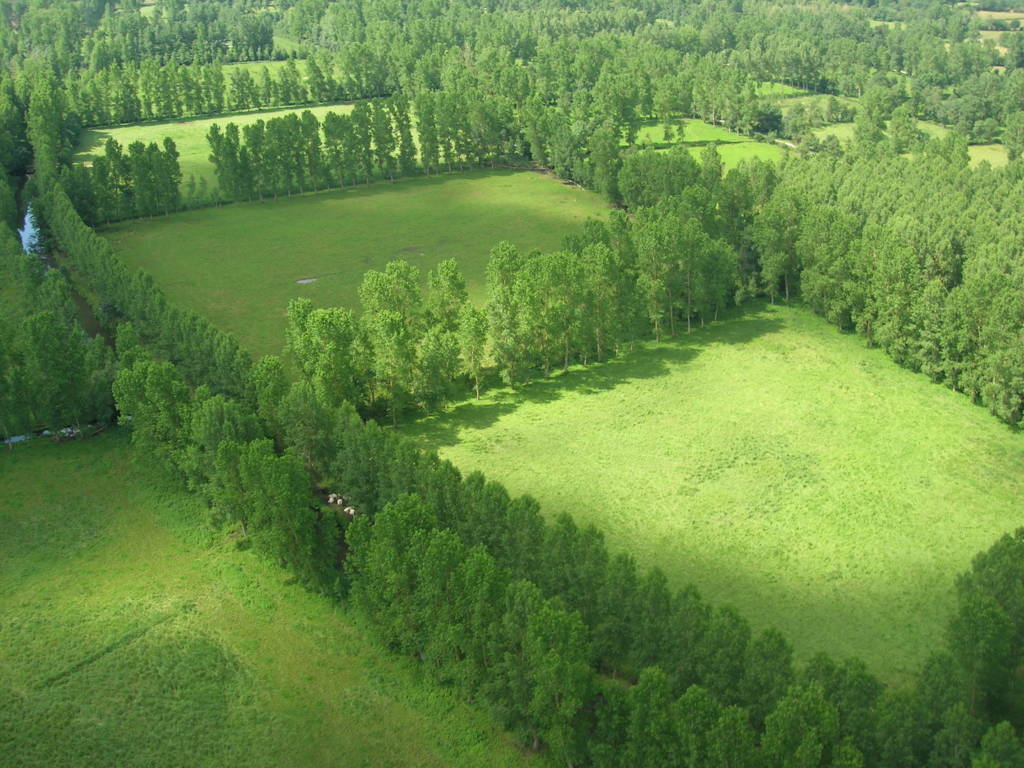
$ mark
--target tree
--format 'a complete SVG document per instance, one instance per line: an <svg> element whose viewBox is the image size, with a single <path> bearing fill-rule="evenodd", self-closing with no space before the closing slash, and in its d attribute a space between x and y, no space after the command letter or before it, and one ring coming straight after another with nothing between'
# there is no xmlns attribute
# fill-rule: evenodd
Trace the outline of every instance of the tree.
<svg viewBox="0 0 1024 768"><path fill-rule="evenodd" d="M1024 111L1017 111L1007 116L1002 138L1002 143L1006 146L1008 155L1011 161L1016 160L1024 154Z"/></svg>
<svg viewBox="0 0 1024 768"><path fill-rule="evenodd" d="M981 749L971 762L971 768L1024 768L1024 749L1011 724L1005 721L991 727L985 734L981 741Z"/></svg>
<svg viewBox="0 0 1024 768"><path fill-rule="evenodd" d="M456 331L461 311L468 298L465 281L454 259L448 259L439 263L435 269L430 271L427 276L427 294L425 302L425 311L428 322L441 326L445 331Z"/></svg>
<svg viewBox="0 0 1024 768"><path fill-rule="evenodd" d="M834 708L826 701L823 690L817 683L806 686L792 686L765 721L765 729L762 741L762 751L771 764L804 768L829 765L833 751L839 741L838 718Z"/></svg>
<svg viewBox="0 0 1024 768"><path fill-rule="evenodd" d="M761 765L760 756L758 752L756 733L750 725L746 712L742 708L731 706L725 708L707 734L707 768L757 768Z"/></svg>
<svg viewBox="0 0 1024 768"><path fill-rule="evenodd" d="M523 260L517 249L509 243L503 241L492 249L487 267L487 291L488 295L487 314L495 361L501 371L503 380L514 387L518 383L523 356L523 341L521 320L516 294L516 285Z"/></svg>
<svg viewBox="0 0 1024 768"><path fill-rule="evenodd" d="M467 302L462 305L458 321L458 334L459 348L462 364L462 371L472 379L476 398L480 399L480 379L484 364L488 325L487 317L483 310L477 308Z"/></svg>
<svg viewBox="0 0 1024 768"><path fill-rule="evenodd" d="M798 266L796 247L801 222L799 200L794 192L780 185L776 190L755 221L753 239L759 250L763 282L773 301L781 281L784 288L784 297L788 301L790 297L790 286L798 274Z"/></svg>
<svg viewBox="0 0 1024 768"><path fill-rule="evenodd" d="M459 341L454 331L446 330L442 325L434 325L429 327L419 340L415 353L415 373L411 388L416 398L424 408L429 409L444 405L450 395L453 382L459 371Z"/></svg>
<svg viewBox="0 0 1024 768"><path fill-rule="evenodd" d="M395 134L390 112L384 100L376 100L371 103L371 118L370 123L373 147L374 160L379 171L393 182L396 161L393 153L396 146Z"/></svg>
<svg viewBox="0 0 1024 768"><path fill-rule="evenodd" d="M666 676L659 667L648 667L641 671L637 684L630 690L630 709L626 740L623 751L624 764L638 768L660 768L666 765L679 765L680 747L672 714L672 703Z"/></svg>

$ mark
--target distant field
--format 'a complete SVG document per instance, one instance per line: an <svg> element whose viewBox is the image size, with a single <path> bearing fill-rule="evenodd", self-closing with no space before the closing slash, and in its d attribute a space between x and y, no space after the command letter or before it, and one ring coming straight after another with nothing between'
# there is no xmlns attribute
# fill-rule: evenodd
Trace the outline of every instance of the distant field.
<svg viewBox="0 0 1024 768"><path fill-rule="evenodd" d="M223 127L230 123L236 123L239 127L294 112L300 114L308 109L321 120L329 112L346 113L352 110L351 104L337 104L323 106L277 109L227 114L211 118L177 121L150 122L111 128L97 128L84 131L73 162L85 162L102 153L104 145L108 138L113 138L124 147L135 141L162 143L165 137L170 136L176 143L184 184L190 175L194 175L196 179L205 178L211 189L217 185L214 167L209 161L210 148L206 138L210 126L216 123Z"/></svg>
<svg viewBox="0 0 1024 768"><path fill-rule="evenodd" d="M607 208L598 195L534 172L484 171L375 184L357 189L185 212L157 219L128 221L105 230L120 258L151 273L173 302L200 312L224 330L235 334L244 347L257 354L278 353L283 345L287 302L294 297L309 297L317 306L358 306L357 289L365 270L383 268L389 260L404 259L426 271L443 259L456 258L467 279L472 298L482 298L486 262L490 249L501 240L509 240L524 250L554 250L589 217L602 216ZM295 280L316 277L316 282L300 285Z"/></svg>
<svg viewBox="0 0 1024 768"><path fill-rule="evenodd" d="M834 96L830 94L811 94L809 95L786 97L776 99L776 103L785 115L796 106L801 105L809 109L813 109L819 116L824 110L826 105L831 98L835 98L842 105L856 107L858 99L844 96Z"/></svg>
<svg viewBox="0 0 1024 768"><path fill-rule="evenodd" d="M971 158L972 165L976 166L985 160L994 167L1001 167L1006 165L1009 161L1008 153L1005 146L998 144L988 144L986 145L975 145L969 146L968 151Z"/></svg>
<svg viewBox="0 0 1024 768"><path fill-rule="evenodd" d="M785 98L802 96L807 93L805 90L783 83L771 82L766 81L757 84L757 95L761 97L774 97Z"/></svg>
<svg viewBox="0 0 1024 768"><path fill-rule="evenodd" d="M995 167L1005 166L1009 161L1006 147L1000 144L969 145L968 150L972 166L976 166L985 160ZM854 123L837 123L820 128L813 132L817 137L822 139L829 135L834 135L842 142L847 142L852 140L854 132ZM935 138L940 138L949 133L950 129L937 123L918 120L918 128L929 136Z"/></svg>
<svg viewBox="0 0 1024 768"><path fill-rule="evenodd" d="M743 160L755 157L765 160L779 161L785 153L785 149L777 145L764 143L698 119L686 119L684 124L682 145L698 160L706 145L712 142L716 143L718 151L727 170L736 166ZM663 126L651 123L640 126L636 142L639 145L649 145L661 150L666 150L679 142L677 138L667 143L664 139Z"/></svg>
<svg viewBox="0 0 1024 768"><path fill-rule="evenodd" d="M287 65L287 61L283 60L271 60L269 61L237 62L225 64L223 68L225 77L229 78L232 71L243 69L248 70L254 77L258 77L265 66L274 77L278 76L279 71ZM304 77L307 72L306 65L304 60L296 60L296 65L299 72Z"/></svg>
<svg viewBox="0 0 1024 768"><path fill-rule="evenodd" d="M774 625L784 631L803 659L821 649L839 657L856 654L889 681L905 681L928 652L939 646L951 605L953 578L1000 535L1024 524L1024 436L1012 433L969 400L904 369L803 309L759 304L742 316L663 344L648 343L624 359L535 383L518 392L500 391L402 429L465 471L481 470L516 493L534 495L548 515L570 512L578 523L598 525L613 548L632 552L644 566L661 566L676 587L693 581L713 603L732 603L757 626Z"/></svg>
<svg viewBox="0 0 1024 768"><path fill-rule="evenodd" d="M292 584L288 573L236 548L232 540L204 530L205 513L197 499L169 488L129 459L127 434L120 431L75 444L22 446L0 458L0 584L0 765L23 768L118 766L256 766L275 768L318 766L414 767L543 765L519 750L488 716L470 709L450 693L420 681L413 666L383 650L365 634L357 619L331 602Z"/></svg>
<svg viewBox="0 0 1024 768"><path fill-rule="evenodd" d="M705 144L713 141L719 144L749 142L753 140L749 137L739 134L720 126L714 125L698 119L686 119L682 121L683 127L682 144ZM639 126L635 143L639 145L649 144L654 146L663 148L679 143L678 132L672 141L665 142L663 126L653 121L647 121Z"/></svg>
<svg viewBox="0 0 1024 768"><path fill-rule="evenodd" d="M275 49L284 52L285 54L289 54L299 49L300 45L298 42L285 36L275 34L273 37L273 42Z"/></svg>
<svg viewBox="0 0 1024 768"><path fill-rule="evenodd" d="M1014 11L996 11L980 10L976 12L977 17L987 20L1014 20L1012 19L1024 20L1024 12Z"/></svg>
<svg viewBox="0 0 1024 768"><path fill-rule="evenodd" d="M834 123L817 129L813 132L819 139L823 139L830 135L835 137L841 142L846 142L852 140L854 133L854 123L850 122Z"/></svg>
<svg viewBox="0 0 1024 768"><path fill-rule="evenodd" d="M1009 35L1020 34L1020 31L979 30L979 34L982 41L990 40L996 43L996 48L1001 54L1005 54L1009 51L1005 46L1001 44L1004 35Z"/></svg>
<svg viewBox="0 0 1024 768"><path fill-rule="evenodd" d="M726 171L736 166L745 159L757 158L768 161L780 161L786 153L785 148L776 144L770 144L754 141L749 141L742 143L733 143L717 145L717 149ZM688 150L698 161L703 151L703 147L692 147Z"/></svg>
<svg viewBox="0 0 1024 768"><path fill-rule="evenodd" d="M711 124L699 119L689 119L685 121L683 143L708 143L713 141L721 144L729 143L750 142L751 138L729 130L723 127Z"/></svg>

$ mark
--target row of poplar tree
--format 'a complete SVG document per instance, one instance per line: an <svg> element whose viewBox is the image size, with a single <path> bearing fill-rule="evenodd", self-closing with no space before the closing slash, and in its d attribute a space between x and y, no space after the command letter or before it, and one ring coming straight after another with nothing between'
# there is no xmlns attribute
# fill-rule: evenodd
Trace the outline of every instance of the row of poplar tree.
<svg viewBox="0 0 1024 768"><path fill-rule="evenodd" d="M92 71L84 69L73 75L74 81L68 84L69 105L84 125L97 126L220 114L225 112L311 103L326 103L342 99L342 94L330 70L321 70L316 57L300 63L290 59L271 70L265 62L256 70L253 64L227 67L220 61L211 64L180 66L173 62L161 64L155 59Z"/></svg>
<svg viewBox="0 0 1024 768"><path fill-rule="evenodd" d="M169 136L162 141L162 148L155 143L131 142L125 151L117 141L110 137L104 146L104 154L93 159L89 165L75 164L65 169L62 174L62 183L84 220L92 225L132 218L164 215L182 209L181 184L182 176L178 160L179 155L174 141Z"/></svg>

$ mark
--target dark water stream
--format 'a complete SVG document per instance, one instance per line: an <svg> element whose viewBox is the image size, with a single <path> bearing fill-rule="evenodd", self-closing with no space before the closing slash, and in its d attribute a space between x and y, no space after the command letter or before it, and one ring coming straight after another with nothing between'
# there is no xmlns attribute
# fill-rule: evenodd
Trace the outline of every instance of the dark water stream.
<svg viewBox="0 0 1024 768"><path fill-rule="evenodd" d="M28 204L22 226L18 231L22 248L27 253L36 254L50 270L58 267L53 256L46 252L41 241L40 234L31 204ZM102 335L106 342L112 346L112 340L109 335L103 331L89 303L77 292L69 281L70 294L75 306L83 329L91 336ZM0 440L0 444L13 445L36 437L53 436L67 439L78 436L81 432L78 428L69 426L61 429L49 430L14 436Z"/></svg>
<svg viewBox="0 0 1024 768"><path fill-rule="evenodd" d="M31 203L28 203L22 227L18 232L23 250L27 253L37 254L48 268L55 269L59 266L54 256L46 251L41 239L36 219ZM71 297L76 307L78 316L83 329L91 336L102 335L108 344L112 344L112 339L101 327L92 308L85 298L75 289L73 284L69 281L69 285Z"/></svg>

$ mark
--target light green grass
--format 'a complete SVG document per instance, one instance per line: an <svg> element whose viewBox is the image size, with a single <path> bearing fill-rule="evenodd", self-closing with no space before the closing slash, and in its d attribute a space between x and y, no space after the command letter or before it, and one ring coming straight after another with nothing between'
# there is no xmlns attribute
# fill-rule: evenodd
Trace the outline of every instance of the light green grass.
<svg viewBox="0 0 1024 768"><path fill-rule="evenodd" d="M972 165L976 166L986 161L994 167L1001 167L1006 165L1009 161L1008 153L1006 147L1000 144L987 144L985 145L972 145L968 149Z"/></svg>
<svg viewBox="0 0 1024 768"><path fill-rule="evenodd" d="M533 384L516 393L500 391L403 429L465 471L480 470L518 494L534 495L547 515L570 512L579 524L593 523L604 532L612 549L632 552L643 566L661 566L675 587L694 582L711 602L733 604L758 627L773 625L784 631L802 659L822 649L837 657L859 655L888 681L905 681L928 652L940 646L951 605L953 578L1000 535L1024 524L1024 441L966 398L895 365L881 351L866 349L859 338L841 334L805 309L759 306L742 316L667 343L650 343L621 360Z"/></svg>
<svg viewBox="0 0 1024 768"><path fill-rule="evenodd" d="M1005 146L998 144L969 145L968 150L972 167L976 167L985 161L994 167L1003 167L1009 162L1008 154ZM820 139L833 134L843 143L852 141L854 132L854 123L838 123L814 130L815 135ZM937 123L919 120L918 125L919 129L931 138L941 138L949 134L950 129Z"/></svg>
<svg viewBox="0 0 1024 768"><path fill-rule="evenodd" d="M211 189L217 185L214 167L209 160L210 148L206 137L211 125L218 123L222 129L230 122L242 126L292 113L300 114L308 109L321 120L328 112L347 113L352 109L351 103L319 106L255 111L222 115L217 117L178 121L149 122L110 128L96 128L83 131L73 162L86 162L95 156L101 154L108 138L113 138L124 147L135 141L162 144L164 138L169 136L175 141L184 184L191 174L197 181L204 177Z"/></svg>
<svg viewBox="0 0 1024 768"><path fill-rule="evenodd" d="M698 119L688 119L684 121L683 143L709 143L713 141L721 144L730 143L749 142L751 138L734 132L720 126L714 125Z"/></svg>
<svg viewBox="0 0 1024 768"><path fill-rule="evenodd" d="M0 456L0 526L0 737L0 764L7 766L165 766L366 766L535 765L483 714L472 711L449 693L418 680L415 668L376 645L347 611L290 583L288 574L235 547L230 539L202 532L204 514L195 499L169 488L128 460L127 434L109 434L79 444L26 446Z"/></svg>
<svg viewBox="0 0 1024 768"><path fill-rule="evenodd" d="M853 139L854 131L854 122L845 122L843 123L836 123L816 129L814 133L819 139L823 139L829 136L834 136L841 142L848 142Z"/></svg>
<svg viewBox="0 0 1024 768"><path fill-rule="evenodd" d="M604 215L606 207L598 195L534 172L480 171L375 184L356 189L186 212L158 219L128 221L105 231L119 256L128 264L148 270L173 302L200 312L222 329L235 334L244 347L257 354L279 352L283 346L287 303L293 297L308 297L318 306L358 306L357 290L365 270L383 269L390 260L403 259L418 266L424 274L443 259L456 258L467 280L471 298L482 299L486 263L490 250L501 240L509 240L525 251L536 248L547 251L560 248L564 235L578 230L585 218ZM295 280L318 277L315 283L299 285Z"/></svg>
<svg viewBox="0 0 1024 768"><path fill-rule="evenodd" d="M808 92L804 90L784 83L765 81L757 84L757 95L762 98L766 97L785 98L804 96Z"/></svg>
<svg viewBox="0 0 1024 768"><path fill-rule="evenodd" d="M686 119L684 123L682 143L688 150L692 156L699 160L704 148L710 143L715 142L726 170L736 167L742 160L756 157L767 161L780 161L786 150L778 145L759 142L742 135L697 119ZM639 127L636 142L638 146L649 146L661 151L668 150L672 145L680 143L677 136L671 141L665 141L663 127L652 122L647 122Z"/></svg>
<svg viewBox="0 0 1024 768"><path fill-rule="evenodd" d="M807 94L809 95L795 96L775 99L775 103L782 111L784 115L791 111L796 106L801 105L806 109L812 110L816 114L820 116L824 113L827 103L833 98L842 105L848 107L857 105L858 99L850 97L827 94Z"/></svg>
<svg viewBox="0 0 1024 768"><path fill-rule="evenodd" d="M275 34L273 37L273 43L276 50L281 51L287 55L297 50L301 47L299 43L291 38L284 36Z"/></svg>
<svg viewBox="0 0 1024 768"><path fill-rule="evenodd" d="M1014 11L996 11L980 10L975 13L980 18L986 20L1011 20L1015 19L1024 21L1024 12Z"/></svg>
<svg viewBox="0 0 1024 768"><path fill-rule="evenodd" d="M282 60L264 60L262 61L240 62L227 63L223 67L225 78L230 82L230 76L233 71L243 69L248 70L252 76L258 78L261 74L265 66L273 77L278 77L280 70L286 67L288 61ZM307 73L306 63L303 59L294 61L301 76L305 77Z"/></svg>
<svg viewBox="0 0 1024 768"><path fill-rule="evenodd" d="M751 138L698 119L686 119L676 122L677 129L671 141L665 141L663 125L653 120L647 120L638 126L636 138L634 144L638 146L648 145L663 149L679 143L678 128L680 122L683 126L682 144L702 146L713 141L721 144L750 142ZM624 137L621 145L628 146Z"/></svg>
<svg viewBox="0 0 1024 768"><path fill-rule="evenodd" d="M726 170L736 167L741 162L746 159L757 158L768 161L780 161L786 152L785 148L779 145L753 141L717 145L717 149ZM689 151L698 161L704 150L704 147L690 147Z"/></svg>

